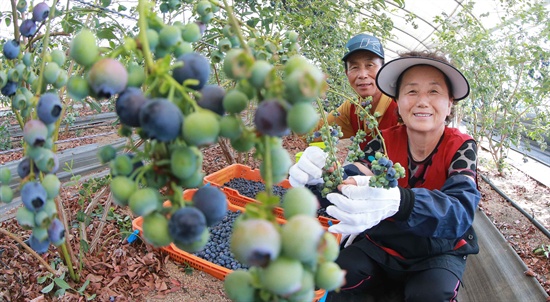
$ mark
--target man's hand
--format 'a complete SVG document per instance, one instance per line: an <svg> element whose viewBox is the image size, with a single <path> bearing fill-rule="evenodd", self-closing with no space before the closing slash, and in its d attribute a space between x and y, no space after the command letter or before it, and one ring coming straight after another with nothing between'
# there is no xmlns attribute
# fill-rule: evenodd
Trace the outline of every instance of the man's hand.
<svg viewBox="0 0 550 302"><path fill-rule="evenodd" d="M323 182L322 178L321 178L327 155L321 148L312 146L307 148L306 148L298 162L289 169L289 182L294 187L302 187L306 185L315 185Z"/></svg>
<svg viewBox="0 0 550 302"><path fill-rule="evenodd" d="M364 186L345 185L341 187L342 194L336 193L327 194L327 198L333 205L326 208L327 213L340 221L339 223L329 227L329 231L334 233L349 234L357 234L373 227L383 220L394 215L399 210L400 200L400 192L397 186L389 189ZM368 180L362 178L362 183Z"/></svg>

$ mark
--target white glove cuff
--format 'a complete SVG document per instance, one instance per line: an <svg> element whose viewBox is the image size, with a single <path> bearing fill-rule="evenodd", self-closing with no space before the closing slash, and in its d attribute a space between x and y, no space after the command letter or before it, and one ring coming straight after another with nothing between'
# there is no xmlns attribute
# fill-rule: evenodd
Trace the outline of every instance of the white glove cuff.
<svg viewBox="0 0 550 302"><path fill-rule="evenodd" d="M359 186L368 186L371 176L370 176L357 175L348 177L354 179L358 187Z"/></svg>

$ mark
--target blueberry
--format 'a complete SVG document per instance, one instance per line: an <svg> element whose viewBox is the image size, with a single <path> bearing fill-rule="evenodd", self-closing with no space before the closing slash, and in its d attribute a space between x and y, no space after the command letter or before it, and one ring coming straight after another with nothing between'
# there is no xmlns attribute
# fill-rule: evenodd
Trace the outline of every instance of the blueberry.
<svg viewBox="0 0 550 302"><path fill-rule="evenodd" d="M149 101L142 106L139 113L139 123L142 129L145 133L147 137L160 141L167 142L173 140L181 133L183 121L183 116L179 108L169 100L161 98L157 98Z"/></svg>
<svg viewBox="0 0 550 302"><path fill-rule="evenodd" d="M41 241L37 239L32 233L29 239L29 245L33 250L39 254L43 254L47 252L49 247L50 242L49 241L48 239Z"/></svg>
<svg viewBox="0 0 550 302"><path fill-rule="evenodd" d="M10 60L13 59L17 58L20 52L20 44L18 41L14 40L10 40L6 41L3 47L3 53L6 58Z"/></svg>
<svg viewBox="0 0 550 302"><path fill-rule="evenodd" d="M34 6L32 13L32 19L37 22L41 22L48 18L50 11L50 7L44 2L42 2Z"/></svg>
<svg viewBox="0 0 550 302"><path fill-rule="evenodd" d="M192 198L193 203L195 207L202 211L205 216L206 220L207 226L210 227L214 225L220 221L225 216L227 209L227 200L226 196L219 188L212 186L203 186L195 192Z"/></svg>
<svg viewBox="0 0 550 302"><path fill-rule="evenodd" d="M135 87L127 87L118 97L116 101L116 112L119 117L122 124L132 127L140 127L139 117L140 107L147 102L147 100L140 89Z"/></svg>
<svg viewBox="0 0 550 302"><path fill-rule="evenodd" d="M62 105L58 95L54 93L45 93L41 95L41 96L38 102L37 109L37 114L40 120L46 124L50 124L55 122L60 116L62 111Z"/></svg>
<svg viewBox="0 0 550 302"><path fill-rule="evenodd" d="M57 218L55 218L51 223L49 227L48 228L48 235L50 242L56 246L58 246L62 244L65 240L65 229L63 223Z"/></svg>
<svg viewBox="0 0 550 302"><path fill-rule="evenodd" d="M224 113L223 101L225 94L225 89L218 85L206 85L200 90L201 96L197 103L200 107L211 110L219 115L223 115Z"/></svg>
<svg viewBox="0 0 550 302"><path fill-rule="evenodd" d="M18 83L16 82L10 81L8 80L4 87L2 87L1 91L2 95L7 96L7 97L15 95L16 92L18 87Z"/></svg>
<svg viewBox="0 0 550 302"><path fill-rule="evenodd" d="M206 219L203 213L198 208L188 206L178 209L171 217L168 225L170 234L174 239L174 240L185 245L190 244L199 240L203 232L206 228Z"/></svg>
<svg viewBox="0 0 550 302"><path fill-rule="evenodd" d="M285 135L288 131L287 122L287 112L283 105L277 100L273 99L271 100L265 100L259 103L255 113L254 121L257 130L261 133L267 135L280 137Z"/></svg>
<svg viewBox="0 0 550 302"><path fill-rule="evenodd" d="M40 183L35 181L31 181L24 184L21 190L21 198L24 205L30 210L36 212L40 211L43 208L47 198L47 193L44 187Z"/></svg>
<svg viewBox="0 0 550 302"><path fill-rule="evenodd" d="M173 76L176 81L182 84L189 79L196 79L199 83L195 85L189 85L188 87L195 90L199 90L203 88L207 81L210 75L210 63L205 57L198 53L194 52L190 53L187 53L181 56L176 60L179 62L183 62L183 66L175 68L173 71Z"/></svg>
<svg viewBox="0 0 550 302"><path fill-rule="evenodd" d="M96 62L91 68L88 75L88 82L93 92L95 92L99 98L108 98L123 91L127 87L128 75L126 68L118 61L110 58L103 58Z"/></svg>
<svg viewBox="0 0 550 302"><path fill-rule="evenodd" d="M23 179L29 175L31 170L30 162L31 162L29 158L27 157L25 157L19 162L17 170L18 174L18 176L22 179ZM33 171L36 172L38 171L38 168L37 168L35 163L33 161Z"/></svg>
<svg viewBox="0 0 550 302"><path fill-rule="evenodd" d="M45 142L48 136L48 130L46 126L42 121L38 120L30 120L25 123L23 131L23 137L25 141L31 146L42 146Z"/></svg>
<svg viewBox="0 0 550 302"><path fill-rule="evenodd" d="M29 37L33 36L36 32L37 28L35 21L34 21L30 19L27 19L23 21L20 26L20 31L21 35L25 37Z"/></svg>

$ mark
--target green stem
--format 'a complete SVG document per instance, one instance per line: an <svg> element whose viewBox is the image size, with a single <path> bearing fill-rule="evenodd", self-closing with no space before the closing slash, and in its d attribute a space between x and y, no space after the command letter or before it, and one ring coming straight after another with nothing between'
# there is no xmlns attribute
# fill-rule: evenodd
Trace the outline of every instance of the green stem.
<svg viewBox="0 0 550 302"><path fill-rule="evenodd" d="M263 136L264 150L264 160L263 158L265 171L264 173L265 177L264 181L265 183L265 189L268 196L272 196L271 195L273 191L272 189L273 185L272 171L271 148L270 137L268 136Z"/></svg>
<svg viewBox="0 0 550 302"><path fill-rule="evenodd" d="M323 127L325 128L329 126L328 123L328 119L327 115L323 109L323 105L320 98L317 98L316 102L317 102L318 107L320 108L319 113L323 122ZM328 146L329 159L330 158L337 158L337 153L336 149L337 149L334 145L333 147L332 141L327 140ZM337 178L339 178L343 177L341 169L336 168L333 173L336 173ZM327 134L330 136L330 133Z"/></svg>
<svg viewBox="0 0 550 302"><path fill-rule="evenodd" d="M241 29L237 20L234 15L232 6L230 6L227 2L227 0L223 0L226 11L228 15L229 22L231 25L240 42L241 46L247 53L251 53L250 49L249 49L248 45L244 39Z"/></svg>
<svg viewBox="0 0 550 302"><path fill-rule="evenodd" d="M18 20L17 15L17 5L15 0L11 0L12 12L12 20L14 28L14 40L19 41L20 31L19 33L19 28L17 20Z"/></svg>
<svg viewBox="0 0 550 302"><path fill-rule="evenodd" d="M71 258L69 255L66 242L64 242L61 246L61 247L63 254L63 258L65 259L67 267L68 267L70 276L71 276L71 279L76 282L79 282L80 278L79 279L80 276L74 272Z"/></svg>
<svg viewBox="0 0 550 302"><path fill-rule="evenodd" d="M141 45L146 66L149 73L154 73L155 67L151 51L148 43L147 34L147 29L148 29L146 17L146 6L147 0L139 0L138 5L138 15L139 13L138 25L140 29L139 38Z"/></svg>
<svg viewBox="0 0 550 302"><path fill-rule="evenodd" d="M49 44L51 21L55 14L55 8L57 4L58 0L54 0L52 4L48 18L46 22L46 30L44 35L42 44L45 47ZM37 88L36 95L41 95L42 93L43 84L44 80L44 73L46 62L45 58L48 52L46 49L42 49L44 50L41 53L41 66L39 75Z"/></svg>

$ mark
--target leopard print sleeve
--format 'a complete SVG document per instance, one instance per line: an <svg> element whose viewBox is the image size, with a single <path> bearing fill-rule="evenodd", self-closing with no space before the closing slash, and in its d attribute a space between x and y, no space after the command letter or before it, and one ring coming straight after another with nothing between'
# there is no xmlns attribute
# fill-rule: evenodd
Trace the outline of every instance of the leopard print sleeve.
<svg viewBox="0 0 550 302"><path fill-rule="evenodd" d="M448 171L448 177L456 175L466 175L472 177L476 180L477 168L477 143L473 140L468 140L461 146L454 156Z"/></svg>

